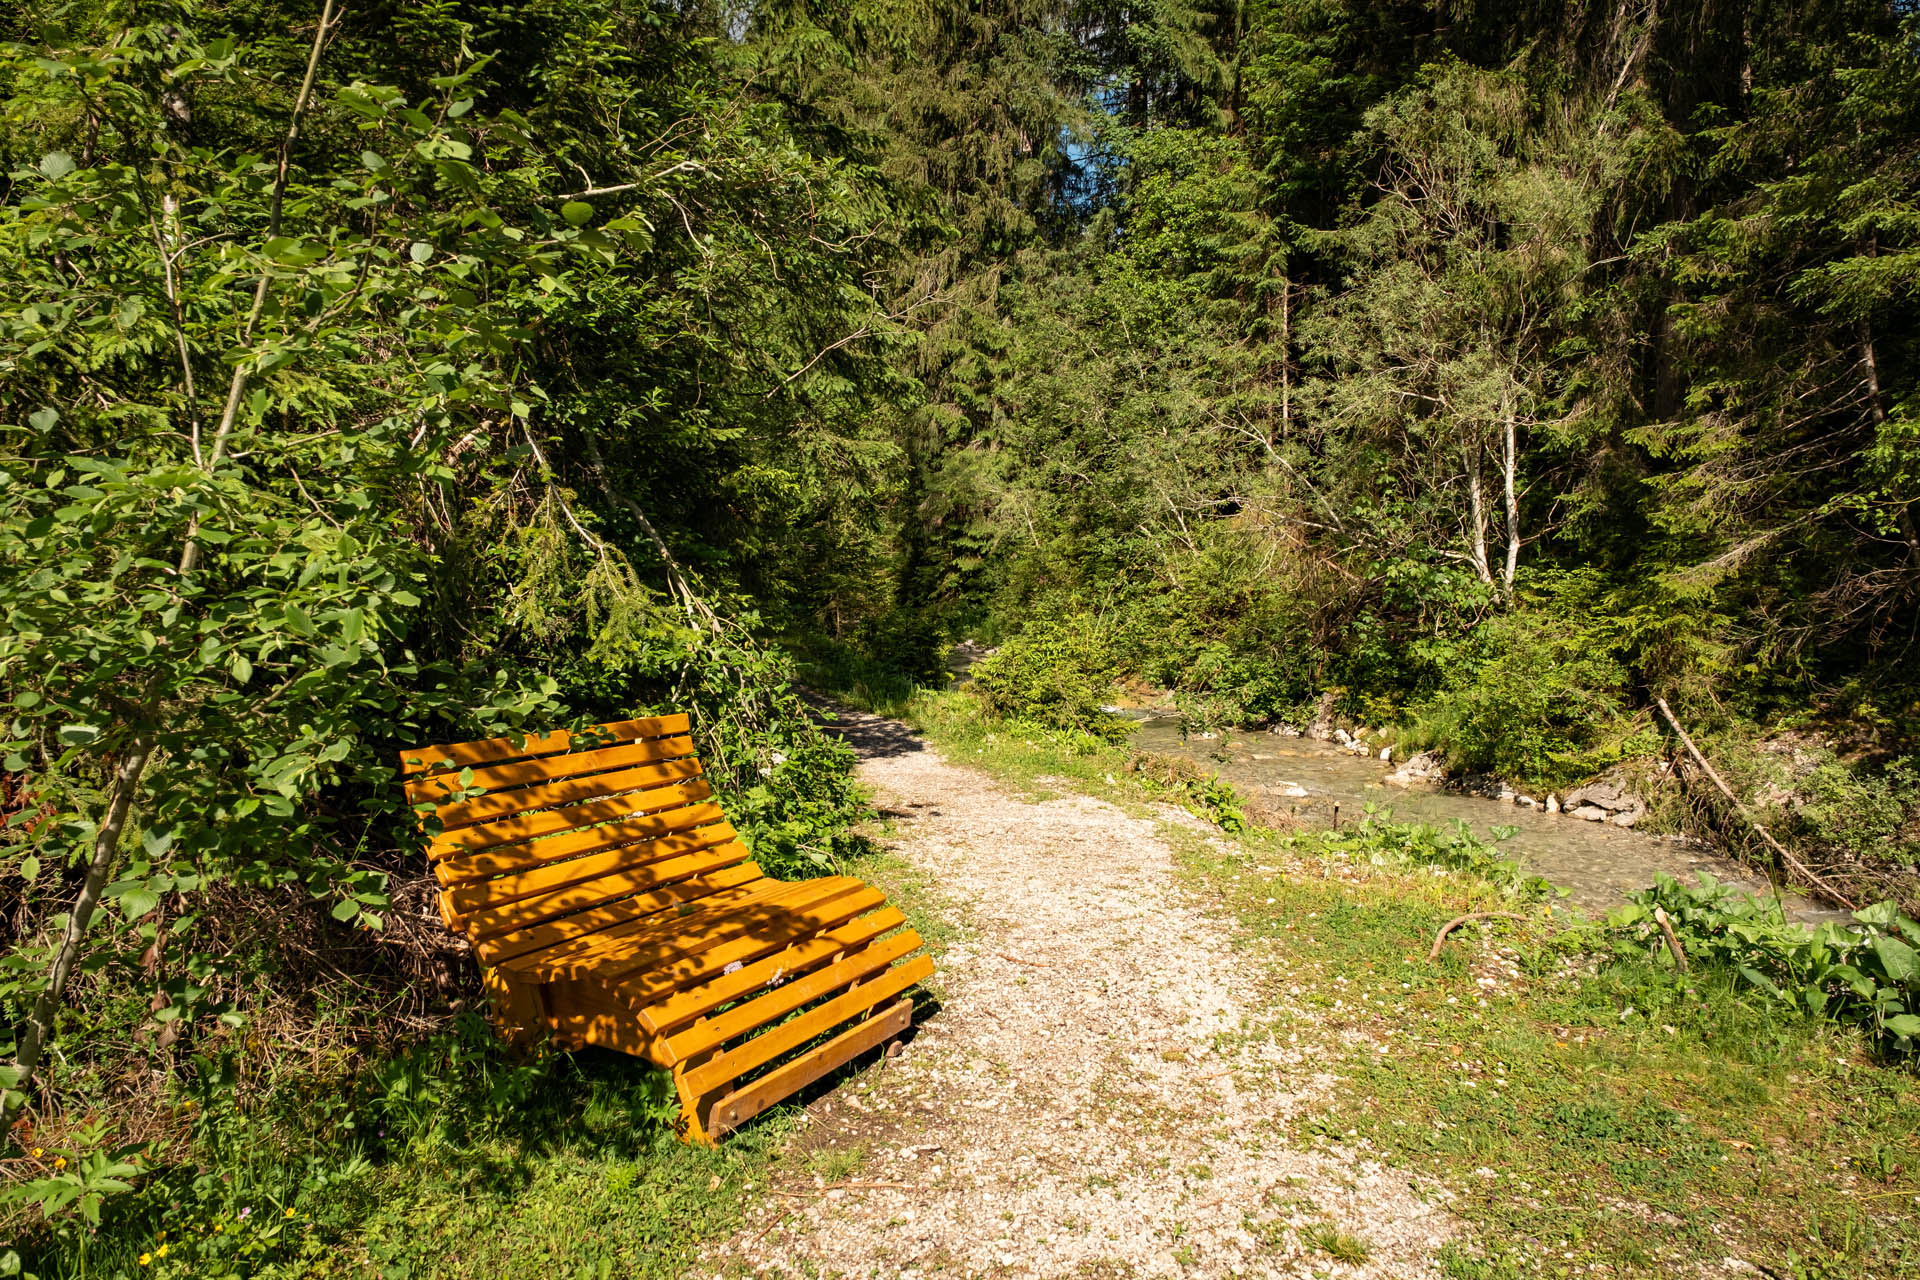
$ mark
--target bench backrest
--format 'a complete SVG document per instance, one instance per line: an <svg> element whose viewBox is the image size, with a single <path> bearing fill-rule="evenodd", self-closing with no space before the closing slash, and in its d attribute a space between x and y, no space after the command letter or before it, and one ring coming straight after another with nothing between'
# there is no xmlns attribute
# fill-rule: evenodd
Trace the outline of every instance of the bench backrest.
<svg viewBox="0 0 1920 1280"><path fill-rule="evenodd" d="M449 926L465 931L484 964L496 964L539 952L574 938L626 925L669 907L763 878L711 793L689 735L690 719L683 714L602 724L584 732L505 737L401 752L406 794L417 812L439 885L441 913Z"/></svg>

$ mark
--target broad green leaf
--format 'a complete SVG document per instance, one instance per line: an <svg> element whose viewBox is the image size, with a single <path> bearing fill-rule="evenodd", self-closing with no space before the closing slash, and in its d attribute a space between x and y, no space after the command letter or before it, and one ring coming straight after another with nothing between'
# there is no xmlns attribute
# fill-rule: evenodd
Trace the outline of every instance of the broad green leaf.
<svg viewBox="0 0 1920 1280"><path fill-rule="evenodd" d="M119 908L128 920L138 919L148 914L159 905L160 895L145 887L137 887L114 897Z"/></svg>
<svg viewBox="0 0 1920 1280"><path fill-rule="evenodd" d="M1893 1034L1906 1038L1920 1038L1920 1017L1912 1014L1901 1014L1887 1018L1884 1025Z"/></svg>
<svg viewBox="0 0 1920 1280"><path fill-rule="evenodd" d="M1886 935L1879 935L1873 938L1873 948L1889 976L1899 983L1912 983L1920 979L1920 954L1906 944Z"/></svg>
<svg viewBox="0 0 1920 1280"><path fill-rule="evenodd" d="M562 205L561 212L564 219L570 224L577 227L585 225L593 216L593 205L583 201L569 201Z"/></svg>
<svg viewBox="0 0 1920 1280"><path fill-rule="evenodd" d="M42 158L39 167L44 176L51 181L57 181L73 172L77 166L70 154L64 151L57 150L48 153Z"/></svg>

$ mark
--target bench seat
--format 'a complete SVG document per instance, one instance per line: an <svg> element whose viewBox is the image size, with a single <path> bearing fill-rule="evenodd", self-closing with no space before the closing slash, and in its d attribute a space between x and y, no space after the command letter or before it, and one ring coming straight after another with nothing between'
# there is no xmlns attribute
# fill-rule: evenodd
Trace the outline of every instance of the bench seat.
<svg viewBox="0 0 1920 1280"><path fill-rule="evenodd" d="M683 714L608 723L586 730L435 746L401 752L402 774L437 882L441 917L470 941L501 1028L521 1043L548 1036L565 1049L593 1045L642 1056L671 1073L681 1102L680 1133L703 1145L911 1026L911 989L934 972L919 937L877 889L845 875L789 883L764 876L712 795Z"/></svg>

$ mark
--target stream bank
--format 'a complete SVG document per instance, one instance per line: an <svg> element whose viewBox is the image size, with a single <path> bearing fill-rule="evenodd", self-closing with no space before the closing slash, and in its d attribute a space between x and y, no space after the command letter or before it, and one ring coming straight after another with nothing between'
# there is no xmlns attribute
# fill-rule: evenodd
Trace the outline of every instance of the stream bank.
<svg viewBox="0 0 1920 1280"><path fill-rule="evenodd" d="M1140 709L1125 714L1136 723L1130 744L1142 751L1188 759L1214 772L1269 810L1289 814L1308 826L1357 822L1369 812L1390 812L1395 819L1444 827L1463 822L1482 836L1495 827L1513 828L1513 835L1500 843L1526 871L1567 890L1572 903L1597 915L1625 902L1628 893L1651 886L1660 874L1688 880L1702 871L1759 897L1774 893L1773 885L1754 869L1689 838L1651 835L1605 822L1591 822L1418 780L1402 787L1387 784L1396 767L1371 755L1356 755L1330 742L1255 731L1208 738L1186 735L1179 716ZM1792 894L1782 897L1789 918L1809 922L1850 918Z"/></svg>

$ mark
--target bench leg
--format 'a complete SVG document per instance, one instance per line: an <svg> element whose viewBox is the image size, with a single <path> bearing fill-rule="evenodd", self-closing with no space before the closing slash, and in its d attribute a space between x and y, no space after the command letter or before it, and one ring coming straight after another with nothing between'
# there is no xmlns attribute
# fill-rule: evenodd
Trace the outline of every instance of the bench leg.
<svg viewBox="0 0 1920 1280"><path fill-rule="evenodd" d="M717 1089L705 1094L690 1093L687 1082L689 1072L711 1060L719 1051L710 1051L674 1065L672 1075L681 1104L681 1115L676 1124L676 1131L683 1140L693 1145L716 1146L716 1136L709 1131L708 1120L713 1104L725 1089Z"/></svg>
<svg viewBox="0 0 1920 1280"><path fill-rule="evenodd" d="M494 1019L503 1036L516 1047L525 1048L535 1044L547 1028L547 1013L542 986L517 980L498 967L483 969L483 986L493 1006Z"/></svg>

